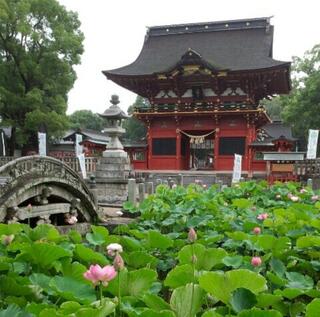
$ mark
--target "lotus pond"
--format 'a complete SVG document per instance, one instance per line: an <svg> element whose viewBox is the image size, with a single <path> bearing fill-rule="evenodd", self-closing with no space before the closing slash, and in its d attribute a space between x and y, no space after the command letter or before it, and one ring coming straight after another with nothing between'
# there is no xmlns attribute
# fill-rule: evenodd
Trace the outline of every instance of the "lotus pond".
<svg viewBox="0 0 320 317"><path fill-rule="evenodd" d="M303 188L298 184L277 184L269 188L266 183L245 182L220 191L215 186L205 189L198 185L171 189L165 186L159 186L155 195L151 195L137 208L127 203L124 207L127 211L140 214L136 222L127 226L119 226L112 232L101 226L91 225L91 232L83 236L73 229L66 235L61 235L54 226L42 225L32 229L24 224L0 224L0 317L60 317L64 316L87 317L115 316L120 317L209 317L234 316L245 317L320 316L320 197L309 188Z"/></svg>

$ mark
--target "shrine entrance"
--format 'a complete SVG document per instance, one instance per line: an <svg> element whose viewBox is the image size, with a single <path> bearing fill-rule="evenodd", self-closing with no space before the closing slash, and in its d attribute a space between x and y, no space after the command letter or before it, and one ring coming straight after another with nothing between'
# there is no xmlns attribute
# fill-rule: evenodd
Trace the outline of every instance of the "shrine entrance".
<svg viewBox="0 0 320 317"><path fill-rule="evenodd" d="M186 146L186 154L185 158L186 162L185 167L189 170L212 170L214 167L214 131L189 131L181 131L183 135L183 139L182 146Z"/></svg>

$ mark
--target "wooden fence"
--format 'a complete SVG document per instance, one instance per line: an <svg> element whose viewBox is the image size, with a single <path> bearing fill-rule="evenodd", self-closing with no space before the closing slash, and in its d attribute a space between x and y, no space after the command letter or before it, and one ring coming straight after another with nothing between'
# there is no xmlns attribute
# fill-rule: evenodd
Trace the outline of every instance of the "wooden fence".
<svg viewBox="0 0 320 317"><path fill-rule="evenodd" d="M77 158L73 157L68 157L64 158L56 158L61 161L70 167L75 171L80 173L81 172L80 168L79 161ZM98 157L86 157L85 160L85 164L87 173L91 173L96 171L96 166L98 161ZM8 157L0 157L0 166L2 166L17 158L18 157L12 157L6 156Z"/></svg>

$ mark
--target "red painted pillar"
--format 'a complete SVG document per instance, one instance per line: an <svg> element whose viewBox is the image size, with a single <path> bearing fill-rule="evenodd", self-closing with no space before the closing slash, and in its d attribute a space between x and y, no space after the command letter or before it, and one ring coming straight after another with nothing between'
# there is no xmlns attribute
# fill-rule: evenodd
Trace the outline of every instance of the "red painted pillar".
<svg viewBox="0 0 320 317"><path fill-rule="evenodd" d="M220 128L216 128L215 132L214 147L214 170L218 170L219 166L219 142L220 132Z"/></svg>
<svg viewBox="0 0 320 317"><path fill-rule="evenodd" d="M177 170L181 170L181 135L178 128L176 130L176 168Z"/></svg>
<svg viewBox="0 0 320 317"><path fill-rule="evenodd" d="M151 160L152 154L152 138L151 133L150 124L148 124L147 137L148 148L147 153L147 169L152 169L152 164Z"/></svg>

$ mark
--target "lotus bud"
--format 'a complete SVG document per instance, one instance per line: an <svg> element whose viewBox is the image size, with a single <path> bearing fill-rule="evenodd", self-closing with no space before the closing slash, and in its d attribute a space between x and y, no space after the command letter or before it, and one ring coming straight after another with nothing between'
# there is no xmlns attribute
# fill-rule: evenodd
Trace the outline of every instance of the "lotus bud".
<svg viewBox="0 0 320 317"><path fill-rule="evenodd" d="M107 246L107 254L110 256L114 256L119 253L123 252L123 249L121 245L117 243L112 243Z"/></svg>
<svg viewBox="0 0 320 317"><path fill-rule="evenodd" d="M197 262L197 258L196 255L192 255L191 259L191 263L195 264Z"/></svg>
<svg viewBox="0 0 320 317"><path fill-rule="evenodd" d="M188 240L191 242L195 242L197 239L197 235L195 230L193 229L195 228L190 228L189 231L188 236Z"/></svg>
<svg viewBox="0 0 320 317"><path fill-rule="evenodd" d="M120 254L117 253L114 259L113 264L114 267L116 271L119 271L123 269L124 267L124 261Z"/></svg>
<svg viewBox="0 0 320 317"><path fill-rule="evenodd" d="M32 210L32 206L30 202L27 206L27 211L30 213Z"/></svg>
<svg viewBox="0 0 320 317"><path fill-rule="evenodd" d="M251 262L252 265L256 267L260 266L262 263L262 259L259 257L252 257Z"/></svg>
<svg viewBox="0 0 320 317"><path fill-rule="evenodd" d="M259 235L261 232L261 228L259 227L254 227L253 229L253 233L257 235Z"/></svg>
<svg viewBox="0 0 320 317"><path fill-rule="evenodd" d="M10 244L11 244L11 243L14 239L15 236L12 234L10 235L2 235L1 238L2 244L6 246Z"/></svg>

